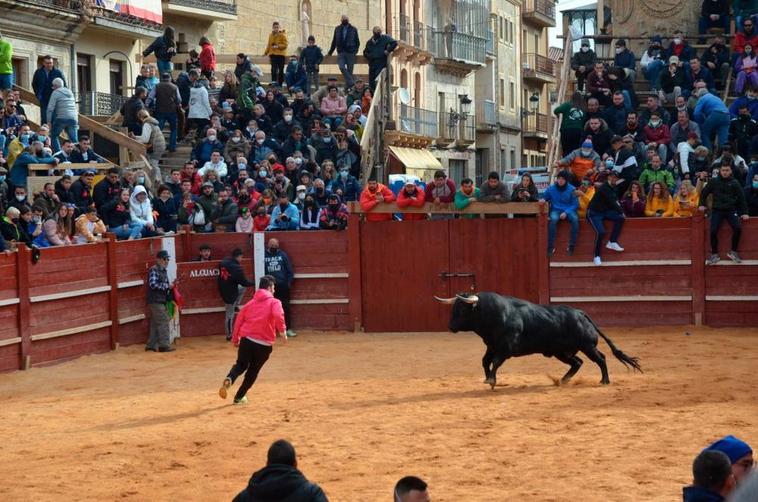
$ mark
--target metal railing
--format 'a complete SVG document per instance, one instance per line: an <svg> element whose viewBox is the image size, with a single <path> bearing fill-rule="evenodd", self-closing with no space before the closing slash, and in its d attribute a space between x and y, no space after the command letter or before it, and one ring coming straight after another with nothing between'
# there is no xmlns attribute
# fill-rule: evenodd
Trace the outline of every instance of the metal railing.
<svg viewBox="0 0 758 502"><path fill-rule="evenodd" d="M485 46L485 50L486 54L490 55L494 55L495 53L495 35L493 31L494 30L489 30L488 35Z"/></svg>
<svg viewBox="0 0 758 502"><path fill-rule="evenodd" d="M404 14L399 14L397 21L398 25L397 32L398 39L403 42L407 44L412 44L412 30L413 26L410 17Z"/></svg>
<svg viewBox="0 0 758 502"><path fill-rule="evenodd" d="M444 59L448 59L476 64L484 64L486 59L485 51L486 39L465 33L435 30L432 34L432 46L430 51L435 58Z"/></svg>
<svg viewBox="0 0 758 502"><path fill-rule="evenodd" d="M57 9L63 9L80 13L84 10L84 0L21 0L25 3L30 3L39 6L53 7Z"/></svg>
<svg viewBox="0 0 758 502"><path fill-rule="evenodd" d="M476 136L477 117L473 114L454 113L452 110L447 112L438 112L438 122L440 129L437 137L452 140L474 141Z"/></svg>
<svg viewBox="0 0 758 502"><path fill-rule="evenodd" d="M432 39L432 28L418 21L414 21L413 26L413 46L421 50L430 51L433 42Z"/></svg>
<svg viewBox="0 0 758 502"><path fill-rule="evenodd" d="M555 11L556 13L555 2L552 0L526 0L524 4L523 11L525 15L539 14L551 19L555 19Z"/></svg>
<svg viewBox="0 0 758 502"><path fill-rule="evenodd" d="M79 113L92 116L109 116L119 111L122 105L128 100L127 96L118 95L93 91L75 93L78 106Z"/></svg>
<svg viewBox="0 0 758 502"><path fill-rule="evenodd" d="M398 130L407 133L436 138L438 134L438 121L436 112L400 104L399 115L399 119L397 124Z"/></svg>
<svg viewBox="0 0 758 502"><path fill-rule="evenodd" d="M548 115L540 113L535 113L527 116L524 122L525 131L535 133L542 133L547 134L548 132L549 119Z"/></svg>
<svg viewBox="0 0 758 502"><path fill-rule="evenodd" d="M479 124L482 124L492 126L496 125L498 121L497 112L497 106L495 101L489 100L479 100L477 103L477 115L479 118Z"/></svg>
<svg viewBox="0 0 758 502"><path fill-rule="evenodd" d="M535 77L539 74L545 76L555 77L555 65L553 61L542 55L534 53L522 53L522 68L526 77Z"/></svg>
<svg viewBox="0 0 758 502"><path fill-rule="evenodd" d="M476 138L476 126L477 120L474 115L469 115L466 121L462 121L459 128L459 134L458 139L463 140L469 142L474 142Z"/></svg>
<svg viewBox="0 0 758 502"><path fill-rule="evenodd" d="M237 15L237 0L169 0L168 3L201 9L206 9L233 15Z"/></svg>
<svg viewBox="0 0 758 502"><path fill-rule="evenodd" d="M102 5L98 5L97 0L89 0L89 11L92 16L97 16L133 26L136 26L152 28L159 28L163 25L159 23L132 15L119 12L109 9Z"/></svg>

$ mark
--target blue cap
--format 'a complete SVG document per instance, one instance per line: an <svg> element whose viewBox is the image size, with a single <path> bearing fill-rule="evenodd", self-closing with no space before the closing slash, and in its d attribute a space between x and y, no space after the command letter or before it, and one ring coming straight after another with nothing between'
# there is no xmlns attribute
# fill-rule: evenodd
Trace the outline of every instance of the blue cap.
<svg viewBox="0 0 758 502"><path fill-rule="evenodd" d="M731 435L729 435L716 441L706 448L705 450L713 450L722 452L728 456L732 464L734 463L744 456L752 453L751 447L743 441Z"/></svg>

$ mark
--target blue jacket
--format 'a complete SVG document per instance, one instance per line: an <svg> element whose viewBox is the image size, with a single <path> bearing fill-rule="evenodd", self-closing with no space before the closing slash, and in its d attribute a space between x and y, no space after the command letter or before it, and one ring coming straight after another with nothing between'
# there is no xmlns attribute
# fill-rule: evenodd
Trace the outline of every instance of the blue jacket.
<svg viewBox="0 0 758 502"><path fill-rule="evenodd" d="M341 202L351 201L355 201L359 200L361 189L360 183L355 176L349 175L344 181L338 176L331 184L331 192L335 194L338 189L342 189L343 196Z"/></svg>
<svg viewBox="0 0 758 502"><path fill-rule="evenodd" d="M62 78L65 86L65 79L63 74L59 69L54 67L48 74L42 66L35 71L33 76L32 85L35 94L40 101L44 103L48 102L53 91L52 83L55 78Z"/></svg>
<svg viewBox="0 0 758 502"><path fill-rule="evenodd" d="M693 114L695 121L700 124L704 123L706 119L711 113L718 112L729 113L727 108L723 101L718 97L710 93L708 93L699 98Z"/></svg>
<svg viewBox="0 0 758 502"><path fill-rule="evenodd" d="M698 486L691 486L683 487L683 502L723 502L725 499L719 494Z"/></svg>
<svg viewBox="0 0 758 502"><path fill-rule="evenodd" d="M9 179L14 186L26 186L29 173L28 164L52 164L57 160L53 157L38 158L27 151L23 151L15 160L14 164L10 170Z"/></svg>
<svg viewBox="0 0 758 502"><path fill-rule="evenodd" d="M286 69L285 76L285 80L289 89L292 89L296 87L306 91L307 81L307 76L304 67L296 62L290 62Z"/></svg>
<svg viewBox="0 0 758 502"><path fill-rule="evenodd" d="M635 70L636 65L636 61L634 53L628 49L614 56L614 66L628 69Z"/></svg>
<svg viewBox="0 0 758 502"><path fill-rule="evenodd" d="M315 67L321 64L324 58L322 50L319 46L314 45L312 46L307 46L302 49L300 61L302 66L306 67L308 69L315 69Z"/></svg>
<svg viewBox="0 0 758 502"><path fill-rule="evenodd" d="M223 154L224 148L224 144L217 139L213 142L207 141L207 137L198 143L193 150L191 156L192 160L197 160L203 163L207 162L210 160L212 152L217 151Z"/></svg>
<svg viewBox="0 0 758 502"><path fill-rule="evenodd" d="M574 194L575 187L567 183L565 190L562 191L558 189L557 183L548 187L544 195L544 200L550 203L550 208L557 211L576 214L578 207L578 199Z"/></svg>
<svg viewBox="0 0 758 502"><path fill-rule="evenodd" d="M740 107L746 104L751 115L754 120L758 120L758 99L749 99L745 96L741 96L734 101L729 108L729 112L732 118L736 118Z"/></svg>
<svg viewBox="0 0 758 502"><path fill-rule="evenodd" d="M265 267L265 274L273 276L276 280L278 287L285 284L289 287L294 279L293 269L288 255L283 250L278 250L274 253L266 250L264 259Z"/></svg>
<svg viewBox="0 0 758 502"><path fill-rule="evenodd" d="M290 202L287 208L284 212L287 218L286 220L279 220L279 216L283 213L278 203L274 208L271 217L270 225L267 228L268 231L283 230L297 230L299 226L299 211L295 205Z"/></svg>

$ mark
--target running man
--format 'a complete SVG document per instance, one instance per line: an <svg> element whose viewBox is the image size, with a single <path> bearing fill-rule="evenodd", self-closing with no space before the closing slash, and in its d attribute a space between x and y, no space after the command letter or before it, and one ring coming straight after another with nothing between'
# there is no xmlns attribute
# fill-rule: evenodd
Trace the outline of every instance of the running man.
<svg viewBox="0 0 758 502"><path fill-rule="evenodd" d="M260 279L259 287L252 300L245 304L240 311L234 323L232 342L238 349L237 361L232 367L219 390L220 397L226 399L227 391L238 377L245 372L245 376L234 398L234 404L245 404L249 401L246 396L247 391L252 387L261 369L270 356L277 334L282 338L283 343L287 342L284 314L281 302L274 297L276 279L266 274Z"/></svg>
<svg viewBox="0 0 758 502"><path fill-rule="evenodd" d="M247 279L241 265L243 254L241 249L237 248L232 251L231 256L222 260L219 265L218 288L225 305L225 323L226 337L227 341L231 340L234 319L246 287L253 287L254 283Z"/></svg>

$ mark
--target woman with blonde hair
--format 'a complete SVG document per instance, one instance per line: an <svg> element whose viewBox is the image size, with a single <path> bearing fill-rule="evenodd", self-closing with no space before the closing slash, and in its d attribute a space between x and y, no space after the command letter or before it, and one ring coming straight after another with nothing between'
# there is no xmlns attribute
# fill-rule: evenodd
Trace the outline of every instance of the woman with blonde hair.
<svg viewBox="0 0 758 502"><path fill-rule="evenodd" d="M698 210L699 200L699 191L693 186L689 180L683 180L674 198L674 216L679 217L691 217Z"/></svg>
<svg viewBox="0 0 758 502"><path fill-rule="evenodd" d="M214 169L207 169L203 175L202 179L203 183L207 182L212 184L214 188L214 192L217 193L221 191L225 186L219 180L218 172Z"/></svg>
<svg viewBox="0 0 758 502"><path fill-rule="evenodd" d="M672 198L667 188L663 183L657 181L651 184L645 205L645 216L652 217L672 217L674 214L674 206Z"/></svg>

